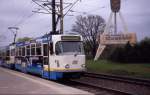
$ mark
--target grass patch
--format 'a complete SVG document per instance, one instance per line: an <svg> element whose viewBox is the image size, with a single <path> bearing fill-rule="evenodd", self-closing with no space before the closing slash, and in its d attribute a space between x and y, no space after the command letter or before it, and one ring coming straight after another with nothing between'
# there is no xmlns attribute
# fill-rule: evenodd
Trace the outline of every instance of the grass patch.
<svg viewBox="0 0 150 95"><path fill-rule="evenodd" d="M87 60L86 64L87 68L87 71L99 73L104 73L111 74L120 75L131 76L143 78L147 78L150 79L150 64L146 63L136 64L131 64L121 63L117 63L105 60L101 60L95 61L91 60Z"/></svg>

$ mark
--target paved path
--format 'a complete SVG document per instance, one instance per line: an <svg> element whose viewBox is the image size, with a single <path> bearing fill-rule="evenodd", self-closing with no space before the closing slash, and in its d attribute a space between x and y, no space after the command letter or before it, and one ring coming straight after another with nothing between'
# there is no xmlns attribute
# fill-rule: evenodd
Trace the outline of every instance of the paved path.
<svg viewBox="0 0 150 95"><path fill-rule="evenodd" d="M56 94L54 95L63 94L69 94L67 95L74 94L83 94L87 95L91 94L91 93L74 88L62 85L51 81L40 78L26 74L11 70L0 67L0 95L5 94L26 94L24 95L31 94L37 94L35 95L44 94Z"/></svg>

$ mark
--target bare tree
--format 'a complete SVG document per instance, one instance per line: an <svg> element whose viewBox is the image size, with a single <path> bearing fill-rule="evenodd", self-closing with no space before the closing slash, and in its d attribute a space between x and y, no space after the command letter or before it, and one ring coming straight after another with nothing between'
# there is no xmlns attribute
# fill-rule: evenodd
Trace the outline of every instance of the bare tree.
<svg viewBox="0 0 150 95"><path fill-rule="evenodd" d="M91 52L93 57L95 56L98 45L99 41L98 43L100 36L100 34L104 32L105 22L105 21L101 16L95 15L89 15L87 16L78 16L76 21L72 28L73 33L74 32L77 32L83 36L84 40L84 43L89 46L85 46L88 47L89 47L89 48Z"/></svg>
<svg viewBox="0 0 150 95"><path fill-rule="evenodd" d="M24 37L22 38L18 38L17 41L18 42L30 41L32 38L28 37Z"/></svg>

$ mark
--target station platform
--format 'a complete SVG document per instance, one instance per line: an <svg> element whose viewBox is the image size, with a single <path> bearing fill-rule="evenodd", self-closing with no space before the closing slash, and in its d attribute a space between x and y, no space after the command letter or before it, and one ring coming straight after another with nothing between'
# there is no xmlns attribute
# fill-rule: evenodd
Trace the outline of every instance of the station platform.
<svg viewBox="0 0 150 95"><path fill-rule="evenodd" d="M0 67L0 95L7 95L5 94L10 95L10 94L13 95L19 94L26 95L42 95L40 94L49 95L63 95L61 94L65 95L78 94L82 95L80 94L87 95L92 95L94 94L84 91L83 91L79 89L74 88L60 84L54 82L49 80L44 79L34 76L30 75L15 71L7 69Z"/></svg>

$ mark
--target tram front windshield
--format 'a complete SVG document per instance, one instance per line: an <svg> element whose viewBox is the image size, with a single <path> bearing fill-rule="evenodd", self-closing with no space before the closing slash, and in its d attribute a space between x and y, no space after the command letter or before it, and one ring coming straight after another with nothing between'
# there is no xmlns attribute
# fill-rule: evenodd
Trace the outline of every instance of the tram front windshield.
<svg viewBox="0 0 150 95"><path fill-rule="evenodd" d="M68 55L75 54L80 55L84 54L83 45L83 43L79 41L61 41L56 43L56 47L55 50L57 55L64 54L70 54Z"/></svg>

